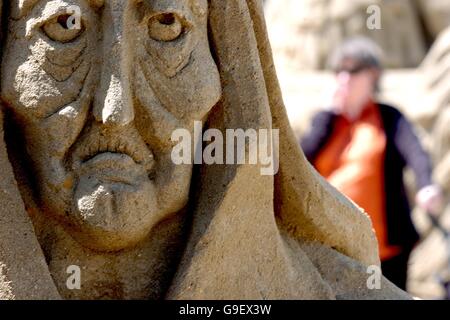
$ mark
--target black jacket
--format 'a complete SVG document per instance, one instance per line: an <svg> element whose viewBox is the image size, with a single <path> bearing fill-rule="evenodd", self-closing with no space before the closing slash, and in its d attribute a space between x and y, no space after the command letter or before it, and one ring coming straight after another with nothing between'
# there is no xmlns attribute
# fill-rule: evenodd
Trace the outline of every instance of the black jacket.
<svg viewBox="0 0 450 320"><path fill-rule="evenodd" d="M415 173L417 188L421 188L431 184L432 168L430 158L421 146L419 141L413 130L412 126L398 110L388 105L378 104L386 137L386 147L384 167L387 225L388 242L392 245L399 245L405 248L411 248L418 240L419 236L411 220L410 209L403 180L403 169L408 165ZM314 117L310 132L301 140L301 145L308 160L313 163L320 151L326 144L332 133L335 120L339 116L331 111L321 111Z"/></svg>

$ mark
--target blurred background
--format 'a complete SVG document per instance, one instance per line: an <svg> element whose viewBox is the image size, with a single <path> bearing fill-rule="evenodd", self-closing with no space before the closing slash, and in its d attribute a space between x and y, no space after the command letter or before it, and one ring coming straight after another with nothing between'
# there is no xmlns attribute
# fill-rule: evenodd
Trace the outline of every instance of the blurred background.
<svg viewBox="0 0 450 320"><path fill-rule="evenodd" d="M326 62L332 50L348 37L359 35L365 36L376 42L384 51L384 71L378 100L395 106L415 125L415 129L424 147L429 153L433 161L435 181L441 186L444 193L445 207L436 224L432 224L427 214L417 207L412 211L413 221L422 238L411 254L409 263L407 289L410 294L423 299L448 299L450 278L450 239L448 235L450 228L450 41L450 0L265 0L266 19L278 75L291 125L299 141L308 129L313 115L327 105L334 82L334 75L327 67ZM407 170L404 175L411 194L410 204L414 205L414 176Z"/></svg>

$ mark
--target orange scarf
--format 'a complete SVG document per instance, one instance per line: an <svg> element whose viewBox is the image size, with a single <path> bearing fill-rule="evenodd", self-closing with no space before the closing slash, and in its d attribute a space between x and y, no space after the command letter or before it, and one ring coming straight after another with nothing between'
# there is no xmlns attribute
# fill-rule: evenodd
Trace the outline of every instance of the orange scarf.
<svg viewBox="0 0 450 320"><path fill-rule="evenodd" d="M337 119L332 136L318 156L314 164L316 168L331 184L365 210L371 218L379 244L380 260L384 261L400 253L400 248L389 245L387 238L387 228L385 204L384 175L384 160L386 144L386 138L379 109L371 100L358 119L352 123L340 115Z"/></svg>

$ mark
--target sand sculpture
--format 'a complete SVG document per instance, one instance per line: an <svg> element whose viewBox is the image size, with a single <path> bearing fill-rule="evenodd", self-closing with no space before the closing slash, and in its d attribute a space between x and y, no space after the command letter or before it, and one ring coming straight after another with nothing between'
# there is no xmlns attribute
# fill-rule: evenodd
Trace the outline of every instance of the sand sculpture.
<svg viewBox="0 0 450 320"><path fill-rule="evenodd" d="M163 1L75 0L14 0L5 5L3 18L7 19L1 73L2 122L0 156L0 296L5 299L161 299L224 299L235 298L258 299L342 299L361 298L372 299L410 298L383 277L378 288L368 288L368 267L379 266L376 240L368 217L321 179L306 161L289 126L275 74L260 0L167 0ZM193 121L203 121L206 128L279 128L279 172L274 176L260 175L260 165L176 165L170 160L171 132L178 127L192 130ZM69 289L67 269L71 266L80 267L81 289ZM78 6L81 13L81 28L69 28L68 6Z"/></svg>

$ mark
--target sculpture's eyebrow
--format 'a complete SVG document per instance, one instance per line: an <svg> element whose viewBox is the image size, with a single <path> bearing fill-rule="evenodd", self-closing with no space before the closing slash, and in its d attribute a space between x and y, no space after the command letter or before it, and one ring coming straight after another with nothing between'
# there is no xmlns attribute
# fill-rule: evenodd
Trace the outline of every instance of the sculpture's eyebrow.
<svg viewBox="0 0 450 320"><path fill-rule="evenodd" d="M28 13L39 1L40 0L17 0L15 1L19 3L15 5L19 8L18 9L19 17L22 17Z"/></svg>
<svg viewBox="0 0 450 320"><path fill-rule="evenodd" d="M87 0L88 4L93 7L96 8L100 8L104 6L104 0Z"/></svg>
<svg viewBox="0 0 450 320"><path fill-rule="evenodd" d="M35 5L42 0L17 0L19 3L19 16L22 17L27 14L30 10L32 10ZM85 0L89 5L95 8L99 8L103 6L104 4L104 0Z"/></svg>

